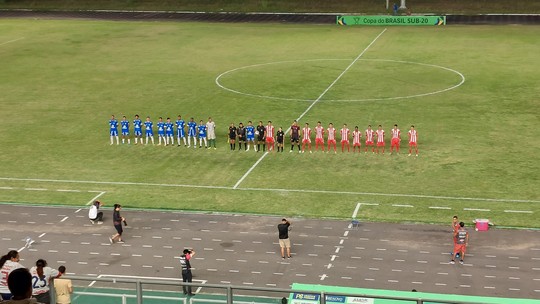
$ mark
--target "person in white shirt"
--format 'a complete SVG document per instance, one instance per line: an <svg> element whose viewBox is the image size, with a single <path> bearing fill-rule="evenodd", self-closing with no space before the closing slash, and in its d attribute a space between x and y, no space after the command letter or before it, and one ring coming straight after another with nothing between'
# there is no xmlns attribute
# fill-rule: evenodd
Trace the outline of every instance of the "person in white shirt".
<svg viewBox="0 0 540 304"><path fill-rule="evenodd" d="M103 224L103 212L98 211L99 209L103 204L99 201L96 200L92 205L89 211L89 215L88 216L92 224L93 224L97 221L98 224Z"/></svg>
<svg viewBox="0 0 540 304"><path fill-rule="evenodd" d="M209 148L211 148L213 146L214 149L217 149L216 146L215 124L215 123L210 116L207 123L206 122L207 132L207 136L209 143Z"/></svg>
<svg viewBox="0 0 540 304"><path fill-rule="evenodd" d="M19 263L20 259L19 254L16 250L11 250L5 255L0 258L0 296L1 294L0 300L10 300L12 296L8 286L8 277L11 272L15 270L21 268L25 267Z"/></svg>
<svg viewBox="0 0 540 304"><path fill-rule="evenodd" d="M0 303L5 304L43 304L36 301L36 299L32 298L32 276L26 268L18 268L11 272L8 278L8 286L10 291L13 295L11 299Z"/></svg>
<svg viewBox="0 0 540 304"><path fill-rule="evenodd" d="M32 296L36 298L38 302L46 304L50 304L50 283L52 278L56 278L61 275L59 271L47 266L47 262L43 259L39 259L36 263L36 265L30 269L30 274L32 275L33 287Z"/></svg>

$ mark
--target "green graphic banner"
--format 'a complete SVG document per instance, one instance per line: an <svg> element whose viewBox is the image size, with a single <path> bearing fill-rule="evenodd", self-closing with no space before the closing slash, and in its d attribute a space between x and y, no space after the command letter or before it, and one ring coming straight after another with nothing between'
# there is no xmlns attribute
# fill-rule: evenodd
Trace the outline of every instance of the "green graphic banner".
<svg viewBox="0 0 540 304"><path fill-rule="evenodd" d="M375 25L384 26L395 25L418 26L437 26L446 24L446 16L337 16L337 25Z"/></svg>

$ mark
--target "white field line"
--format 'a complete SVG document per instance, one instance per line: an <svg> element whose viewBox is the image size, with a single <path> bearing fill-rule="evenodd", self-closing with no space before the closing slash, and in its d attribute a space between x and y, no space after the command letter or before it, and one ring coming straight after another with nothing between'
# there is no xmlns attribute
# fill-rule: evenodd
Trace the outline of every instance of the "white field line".
<svg viewBox="0 0 540 304"><path fill-rule="evenodd" d="M385 28L382 32L378 34L364 50L355 58L327 88L311 103L308 107L296 120L299 121L312 109L331 88L340 80L343 76L364 54L378 39L387 29ZM256 167L266 156L268 152L267 152L262 155L252 167L237 181L233 187L233 189L237 189L238 187ZM290 127L285 132L286 135L289 131Z"/></svg>
<svg viewBox="0 0 540 304"><path fill-rule="evenodd" d="M86 203L87 206L91 204L93 202L98 198L107 192L103 191L101 192L97 195L91 199L91 200Z"/></svg>
<svg viewBox="0 0 540 304"><path fill-rule="evenodd" d="M24 39L26 38L24 37L19 38L15 39L1 43L0 42L0 46L8 44L14 42Z"/></svg>
<svg viewBox="0 0 540 304"><path fill-rule="evenodd" d="M54 183L69 183L92 184L117 185L144 186L171 187L194 188L216 189L227 190L260 191L279 192L310 193L335 194L373 196L392 197L418 198L425 199L450 200L480 201L485 202L504 202L527 203L540 203L540 200L505 199L491 198L483 198L448 196L425 195L411 194L387 193L362 192L346 191L321 190L299 189L262 188L236 188L225 186L211 186L199 185L177 184L142 183L134 182L121 182L99 181L71 180L63 180L26 178L18 178L0 177L0 180L21 181L51 182ZM367 203L364 205L371 205Z"/></svg>
<svg viewBox="0 0 540 304"><path fill-rule="evenodd" d="M356 218L360 208L361 204L362 203L357 203L355 210L353 211L352 218L354 219Z"/></svg>

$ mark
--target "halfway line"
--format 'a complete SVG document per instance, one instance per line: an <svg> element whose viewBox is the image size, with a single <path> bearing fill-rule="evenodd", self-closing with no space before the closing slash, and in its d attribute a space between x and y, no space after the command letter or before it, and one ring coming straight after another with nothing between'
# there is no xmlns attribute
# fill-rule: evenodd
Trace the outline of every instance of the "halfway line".
<svg viewBox="0 0 540 304"><path fill-rule="evenodd" d="M299 121L312 109L315 104L319 102L326 93L339 81L342 77L365 53L378 39L387 29L385 28L382 32L377 35L371 42L342 72L309 106L296 120ZM237 182L233 187L233 189L237 189L238 187L243 181L255 168L266 156L268 152L265 152L259 159ZM290 127L285 131L285 134L289 133Z"/></svg>

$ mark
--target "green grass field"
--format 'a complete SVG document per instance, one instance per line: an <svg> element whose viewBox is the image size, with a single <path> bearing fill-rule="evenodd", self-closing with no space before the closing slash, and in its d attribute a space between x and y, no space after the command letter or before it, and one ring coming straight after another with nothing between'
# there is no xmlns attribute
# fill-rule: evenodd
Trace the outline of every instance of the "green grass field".
<svg viewBox="0 0 540 304"><path fill-rule="evenodd" d="M341 27L330 25L228 24L1 19L0 24L0 105L4 130L0 134L0 202L83 205L99 194L106 204L120 203L129 207L268 214L292 216L349 218L358 202L363 204L358 215L362 220L446 223L455 213L468 222L475 218L488 218L498 226L540 227L537 217L539 212L540 142L534 131L540 116L538 55L540 26L489 26L391 27L377 39L384 27ZM412 123L419 132L420 157L401 155L308 154L288 153L267 155L238 186L238 181L260 158L262 153L229 152L225 130L230 122L269 120L285 129L316 99L320 99L299 122L347 124L365 129L368 124L383 125L388 134L393 124L398 123L404 135ZM109 145L108 120L112 114L132 120L134 115L175 118L179 114L199 120L212 116L218 127L218 150L198 150L173 147ZM433 93L458 84L462 78L452 71L416 63L446 67L465 75L465 83L452 90L427 96L398 99L387 98ZM216 76L228 71L257 64L266 64L234 71L220 77L220 84L245 94L231 93L215 85ZM365 52L332 87L331 83L364 51ZM273 99L247 95L278 97Z"/></svg>

